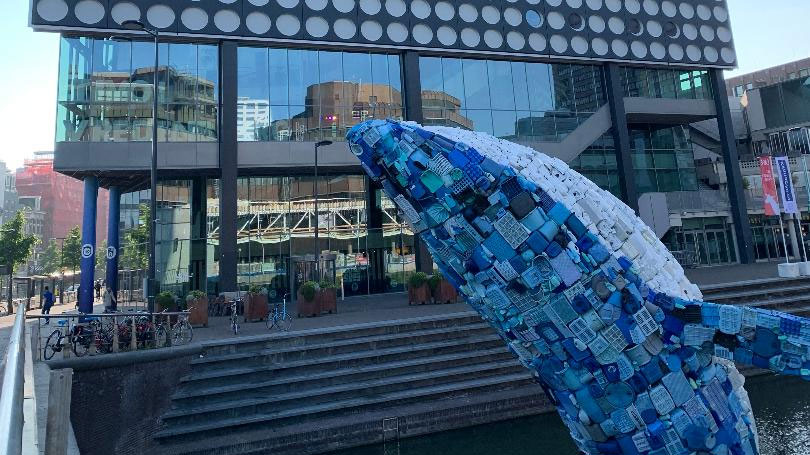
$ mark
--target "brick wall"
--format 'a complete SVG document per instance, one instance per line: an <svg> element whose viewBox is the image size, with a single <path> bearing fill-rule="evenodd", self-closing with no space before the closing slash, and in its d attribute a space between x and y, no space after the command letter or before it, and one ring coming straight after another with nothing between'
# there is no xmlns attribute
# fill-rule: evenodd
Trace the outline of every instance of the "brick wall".
<svg viewBox="0 0 810 455"><path fill-rule="evenodd" d="M84 455L133 455L155 452L155 444L151 436L159 427L159 418L170 405L170 398L180 378L188 373L191 356L186 356L153 361L74 371L72 392L71 419L80 451Z"/></svg>

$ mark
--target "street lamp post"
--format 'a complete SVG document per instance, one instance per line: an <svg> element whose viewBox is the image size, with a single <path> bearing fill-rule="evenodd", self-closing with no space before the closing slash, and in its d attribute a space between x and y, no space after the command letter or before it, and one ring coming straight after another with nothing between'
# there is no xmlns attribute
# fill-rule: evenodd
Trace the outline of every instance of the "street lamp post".
<svg viewBox="0 0 810 455"><path fill-rule="evenodd" d="M320 141L315 144L314 167L314 209L315 225L314 246L316 265L315 270L316 276L316 280L320 282L320 261L319 238L319 210L318 206L319 200L318 175L318 147L331 145L333 141L325 140L324 141Z"/></svg>
<svg viewBox="0 0 810 455"><path fill-rule="evenodd" d="M148 277L147 284L147 305L150 312L154 311L156 279L156 208L157 178L157 149L158 129L157 124L158 118L158 80L159 58L159 33L157 29L149 29L143 22L135 20L128 20L121 23L125 29L129 30L146 32L154 38L154 66L153 89L153 115L151 163L150 174L150 215Z"/></svg>

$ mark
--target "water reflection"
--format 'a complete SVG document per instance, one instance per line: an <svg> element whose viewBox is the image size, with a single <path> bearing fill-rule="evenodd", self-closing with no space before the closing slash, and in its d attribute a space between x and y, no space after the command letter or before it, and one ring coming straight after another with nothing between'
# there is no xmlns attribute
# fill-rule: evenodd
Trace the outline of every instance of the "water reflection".
<svg viewBox="0 0 810 455"><path fill-rule="evenodd" d="M529 453L563 455L576 455L577 451L566 429L556 414L541 415L440 433L381 445L356 448L335 453L335 455L489 455L513 453ZM799 379L769 375L747 380L747 387L756 418L760 441L761 455L806 455L810 453L810 384Z"/></svg>

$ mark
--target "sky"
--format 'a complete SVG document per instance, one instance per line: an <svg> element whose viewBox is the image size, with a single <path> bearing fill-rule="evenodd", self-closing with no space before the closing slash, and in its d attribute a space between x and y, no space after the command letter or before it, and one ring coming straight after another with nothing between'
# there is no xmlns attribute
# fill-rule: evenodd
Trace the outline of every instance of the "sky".
<svg viewBox="0 0 810 455"><path fill-rule="evenodd" d="M0 158L12 169L22 165L24 159L32 156L34 151L53 151L58 63L58 35L53 33L35 33L27 26L29 0L4 0L4 12L0 17L0 42L3 48L2 63L4 69L0 71L0 87L4 87L0 101L0 136L3 140L0 150ZM738 69L726 72L727 77L746 73L810 56L810 26L806 23L810 14L810 0L728 0L733 32L739 65Z"/></svg>

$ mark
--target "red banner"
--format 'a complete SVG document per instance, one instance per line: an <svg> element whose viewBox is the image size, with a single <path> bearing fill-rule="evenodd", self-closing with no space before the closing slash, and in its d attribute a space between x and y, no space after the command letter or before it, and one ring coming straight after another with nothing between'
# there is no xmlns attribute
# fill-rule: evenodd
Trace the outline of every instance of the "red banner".
<svg viewBox="0 0 810 455"><path fill-rule="evenodd" d="M770 156L759 157L760 169L764 200L764 206L765 214L769 216L775 216L779 214L780 210Z"/></svg>

